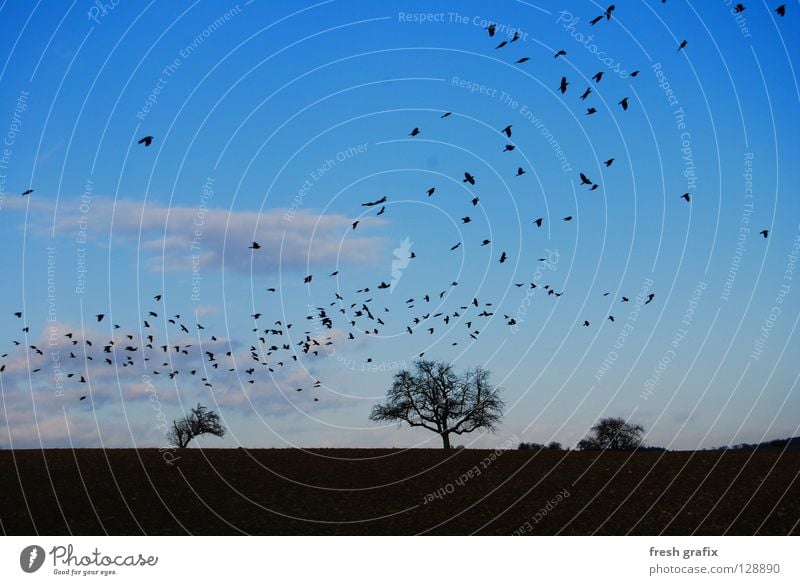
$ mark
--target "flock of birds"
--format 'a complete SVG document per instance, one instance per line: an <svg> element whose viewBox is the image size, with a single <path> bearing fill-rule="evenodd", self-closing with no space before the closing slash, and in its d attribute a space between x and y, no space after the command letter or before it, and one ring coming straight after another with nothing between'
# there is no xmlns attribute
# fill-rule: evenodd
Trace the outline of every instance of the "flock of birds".
<svg viewBox="0 0 800 585"><path fill-rule="evenodd" d="M213 377L219 372L235 373L249 384L256 384L257 373L263 370L273 374L277 369L291 366L303 356L317 356L336 341L333 329L344 331L347 340L354 341L360 336L378 336L391 310L380 292L392 288L391 283L382 282L357 289L347 301L338 291L325 305L316 307L306 315L307 327L295 340L290 340L294 323L275 321L265 326L261 321L267 310L249 315L255 325L249 351L250 364L239 366L235 342L206 334L204 324L183 321L180 314L164 316L165 306L162 293L154 295L153 300L163 306L150 308L140 328L141 336L123 332L119 324L111 324L111 337L98 344L71 331L64 334L64 343L72 348L66 358L77 365L63 376L80 384L89 384L89 362L96 362L109 367L133 368L139 366L150 375L174 379L180 375L197 376L205 387L214 388ZM462 322L469 343L474 343L495 313L494 303L468 297L453 310L443 310L443 304L459 284L454 280L439 292L430 291L407 299L403 305L402 329L407 334L433 335L440 328L452 330ZM166 330L163 342L153 325L159 319L185 342L195 334L199 344L169 341L170 332ZM515 287L546 290L546 296L560 297L563 293L546 282L518 282ZM386 214L389 197L383 196L360 204L366 208L378 208L376 216ZM30 343L26 346L40 362L31 372L41 372L47 361L42 348ZM581 171L576 178L590 191L598 188L598 184ZM591 21L591 25L611 19L616 7L612 5ZM478 178L471 171L463 171L463 182L471 187L478 187ZM498 132L507 140L513 135L513 124L508 124ZM263 254L261 244L254 240L248 248L252 254ZM564 75L558 87L562 95L567 93L570 83ZM138 144L150 147L155 137L148 135L139 139ZM496 50L519 40L518 32L510 39L501 41ZM504 324L514 327L518 321L513 317L503 313ZM617 102L625 112L630 105L626 96ZM585 101L594 90L590 85L579 96ZM513 152L517 146L506 141L503 152ZM538 228L543 227L544 217L537 217L531 221ZM501 265L510 258L503 250L497 260ZM480 199L474 192L470 202L473 208L479 205ZM412 139L423 132L418 126L408 133ZM601 70L591 78L597 85L604 76ZM303 284L310 285L315 275L309 274L303 277ZM435 184L424 193L430 198L437 192ZM489 38L496 34L495 24L487 26ZM649 293L643 304L653 303L656 293ZM579 326L590 327L589 319L578 319ZM105 313L96 313L97 324L104 322ZM472 223L471 217L465 214L461 219L462 224ZM321 389L322 381L314 380L312 390ZM785 15L785 4L774 11L781 16ZM611 167L615 159L609 157L604 163L606 168ZM688 203L692 200L688 192L679 196ZM456 251L463 244L460 240L449 248ZM409 262L417 257L415 252L407 251ZM329 273L328 278L339 277L339 269ZM598 113L595 107L588 107L587 115ZM517 167L516 176L525 174L525 168ZM553 57L566 56L566 51L558 50ZM23 311L16 311L13 316L23 320ZM481 239L480 246L490 245L490 239ZM561 221L570 222L574 217L566 214ZM620 302L629 303L630 297L621 295ZM446 111L440 119L449 118L454 112ZM29 334L29 325L23 324L22 333ZM0 375L6 370L6 363L0 363ZM688 45L684 39L679 46L679 52ZM527 62L529 57L521 57L516 64ZM608 314L605 319L614 323L614 315ZM14 346L22 346L25 342L15 339ZM765 229L759 233L766 239L769 232ZM734 9L739 12L745 9L740 3ZM271 287L265 292L276 293L278 289ZM79 400L85 400L88 394L80 393ZM27 189L22 195L30 195L34 189ZM354 231L361 221L351 223ZM629 75L636 78L638 70Z"/></svg>

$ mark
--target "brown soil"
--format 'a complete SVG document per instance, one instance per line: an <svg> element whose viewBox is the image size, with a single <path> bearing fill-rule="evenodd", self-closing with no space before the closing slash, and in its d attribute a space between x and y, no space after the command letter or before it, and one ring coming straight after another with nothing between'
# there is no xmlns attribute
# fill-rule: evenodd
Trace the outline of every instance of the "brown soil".
<svg viewBox="0 0 800 585"><path fill-rule="evenodd" d="M182 450L176 463L168 466L157 449L82 450L0 451L0 530L6 534L210 534L513 534L625 534L780 535L800 533L800 452L738 452L604 453L532 451L328 449L312 450Z"/></svg>

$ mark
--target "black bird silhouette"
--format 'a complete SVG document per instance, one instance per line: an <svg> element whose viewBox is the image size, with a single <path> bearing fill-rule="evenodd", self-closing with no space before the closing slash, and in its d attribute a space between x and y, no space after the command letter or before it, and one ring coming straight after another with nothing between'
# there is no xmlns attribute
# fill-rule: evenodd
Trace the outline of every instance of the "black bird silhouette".
<svg viewBox="0 0 800 585"><path fill-rule="evenodd" d="M588 327L590 326L590 324L588 320L584 320L583 325L581 326Z"/></svg>
<svg viewBox="0 0 800 585"><path fill-rule="evenodd" d="M251 246L248 247L248 249L251 249L256 250L261 248L261 245L257 242L253 241Z"/></svg>
<svg viewBox="0 0 800 585"><path fill-rule="evenodd" d="M629 74L629 76L634 78L638 76L639 72L639 70L635 70Z"/></svg>
<svg viewBox="0 0 800 585"><path fill-rule="evenodd" d="M592 78L594 81L599 83L604 73L605 72L599 71L601 72L596 73Z"/></svg>
<svg viewBox="0 0 800 585"><path fill-rule="evenodd" d="M516 61L516 64L520 64L525 62L529 60L529 57L523 57Z"/></svg>
<svg viewBox="0 0 800 585"><path fill-rule="evenodd" d="M606 167L610 167L613 162L616 159L612 158L604 162L604 163Z"/></svg>
<svg viewBox="0 0 800 585"><path fill-rule="evenodd" d="M542 219L541 217L534 220L533 224L534 223L538 226L536 227L540 227L542 226L543 218Z"/></svg>
<svg viewBox="0 0 800 585"><path fill-rule="evenodd" d="M761 235L766 239L768 236L769 232L770 231L765 229L758 233Z"/></svg>
<svg viewBox="0 0 800 585"><path fill-rule="evenodd" d="M623 295L621 302L629 302L629 298L624 296Z"/></svg>
<svg viewBox="0 0 800 585"><path fill-rule="evenodd" d="M776 10L775 11L778 15L782 17L785 16L786 7L785 4L781 4L783 5L778 6Z"/></svg>
<svg viewBox="0 0 800 585"><path fill-rule="evenodd" d="M687 40L683 40L680 44L678 49L678 53L681 49L684 49L687 45Z"/></svg>
<svg viewBox="0 0 800 585"><path fill-rule="evenodd" d="M690 195L689 193L685 193L680 197L683 199L687 202L690 202Z"/></svg>
<svg viewBox="0 0 800 585"><path fill-rule="evenodd" d="M624 98L618 102L618 104L619 106L620 104L625 112L628 108L628 97L626 97Z"/></svg>
<svg viewBox="0 0 800 585"><path fill-rule="evenodd" d="M471 222L471 218L468 216L466 216L461 218L463 224L466 224Z"/></svg>
<svg viewBox="0 0 800 585"><path fill-rule="evenodd" d="M441 117L441 118L445 118L450 116L453 113L451 112L445 112Z"/></svg>
<svg viewBox="0 0 800 585"><path fill-rule="evenodd" d="M588 108L587 111L586 115L591 115L596 113L597 111L595 108L591 107L592 108Z"/></svg>
<svg viewBox="0 0 800 585"><path fill-rule="evenodd" d="M97 314L96 317L97 322L101 322L103 320L104 316L104 314Z"/></svg>
<svg viewBox="0 0 800 585"><path fill-rule="evenodd" d="M22 312L15 312L14 314L17 318L21 318L22 316Z"/></svg>
<svg viewBox="0 0 800 585"><path fill-rule="evenodd" d="M611 16L611 14L615 9L615 5L612 4L606 9L605 16L607 20L610 20Z"/></svg>
<svg viewBox="0 0 800 585"><path fill-rule="evenodd" d="M431 187L427 192L427 194L430 198L435 191L435 187Z"/></svg>
<svg viewBox="0 0 800 585"><path fill-rule="evenodd" d="M601 21L604 16L605 15L601 15L597 17L596 17L590 21L590 25L594 26L596 24L600 21Z"/></svg>
<svg viewBox="0 0 800 585"><path fill-rule="evenodd" d="M581 184L592 185L593 183L583 172L579 173L581 181Z"/></svg>
<svg viewBox="0 0 800 585"><path fill-rule="evenodd" d="M357 220L356 221L352 223L352 229L355 230L357 226L360 222L361 221Z"/></svg>
<svg viewBox="0 0 800 585"><path fill-rule="evenodd" d="M566 77L562 77L561 82L559 88L562 94L565 94L567 87L569 83Z"/></svg>
<svg viewBox="0 0 800 585"><path fill-rule="evenodd" d="M409 135L413 137L417 136L420 132L419 128L415 127L410 133Z"/></svg>
<svg viewBox="0 0 800 585"><path fill-rule="evenodd" d="M554 58L559 58L557 57L565 55L568 53L564 50L559 50L554 54Z"/></svg>
<svg viewBox="0 0 800 585"><path fill-rule="evenodd" d="M734 7L734 13L737 14L738 14L744 11L745 10L745 6L743 4L739 3Z"/></svg>
<svg viewBox="0 0 800 585"><path fill-rule="evenodd" d="M585 100L591 92L592 91L591 87L587 87L587 88L583 94L580 97L581 100Z"/></svg>
<svg viewBox="0 0 800 585"><path fill-rule="evenodd" d="M499 49L507 45L508 43L508 41L502 40L495 48L495 50Z"/></svg>
<svg viewBox="0 0 800 585"><path fill-rule="evenodd" d="M157 300L157 302L161 300L162 296L163 295L159 294L153 297L156 302Z"/></svg>
<svg viewBox="0 0 800 585"><path fill-rule="evenodd" d="M471 184L471 185L475 185L475 179L470 173L466 172L464 174L465 177L462 182L467 182Z"/></svg>
<svg viewBox="0 0 800 585"><path fill-rule="evenodd" d="M369 207L385 203L387 201L387 197L383 195L383 197L375 201L360 204L363 206L365 206Z"/></svg>
<svg viewBox="0 0 800 585"><path fill-rule="evenodd" d="M450 248L451 251L455 250L462 245L461 244L460 242Z"/></svg>
<svg viewBox="0 0 800 585"><path fill-rule="evenodd" d="M82 395L81 397L80 395L79 401L82 401L86 399L86 395Z"/></svg>
<svg viewBox="0 0 800 585"><path fill-rule="evenodd" d="M608 318L609 321L614 322L615 320L614 316L613 315L609 315Z"/></svg>
<svg viewBox="0 0 800 585"><path fill-rule="evenodd" d="M28 189L22 193L22 196L25 196L30 194L34 192L34 190L32 189Z"/></svg>
<svg viewBox="0 0 800 585"><path fill-rule="evenodd" d="M512 125L509 125L500 131L505 134L506 134L506 136L510 138L512 135L512 130L511 132Z"/></svg>
<svg viewBox="0 0 800 585"><path fill-rule="evenodd" d="M138 144L144 144L145 147L148 147L152 144L153 138L153 136L149 136L149 135L142 138L138 141Z"/></svg>
<svg viewBox="0 0 800 585"><path fill-rule="evenodd" d="M654 293L650 293L647 298L646 302L644 303L645 305L651 303L654 298Z"/></svg>
<svg viewBox="0 0 800 585"><path fill-rule="evenodd" d="M496 28L495 24L491 23L487 26L486 30L488 31L490 37L494 36L496 29Z"/></svg>
<svg viewBox="0 0 800 585"><path fill-rule="evenodd" d="M516 146L509 144L504 147L504 152L514 151L515 147Z"/></svg>
<svg viewBox="0 0 800 585"><path fill-rule="evenodd" d="M382 206L381 208L376 215L377 216L378 216L382 215L385 211L385 206Z"/></svg>
<svg viewBox="0 0 800 585"><path fill-rule="evenodd" d="M472 205L475 206L478 204L479 200L479 198L478 197L474 197L471 201Z"/></svg>
<svg viewBox="0 0 800 585"><path fill-rule="evenodd" d="M507 255L505 251L503 251L499 259L499 263L504 263L507 259Z"/></svg>
<svg viewBox="0 0 800 585"><path fill-rule="evenodd" d="M491 241L487 239L484 239L482 242L481 246L483 246L487 245L491 243Z"/></svg>
<svg viewBox="0 0 800 585"><path fill-rule="evenodd" d="M313 277L313 275L309 275L304 278L304 284L307 284L311 282Z"/></svg>
<svg viewBox="0 0 800 585"><path fill-rule="evenodd" d="M524 174L526 173L522 167L518 167L516 176L520 176Z"/></svg>
<svg viewBox="0 0 800 585"><path fill-rule="evenodd" d="M567 216L563 218L563 221L567 222L572 220L574 218L571 216Z"/></svg>

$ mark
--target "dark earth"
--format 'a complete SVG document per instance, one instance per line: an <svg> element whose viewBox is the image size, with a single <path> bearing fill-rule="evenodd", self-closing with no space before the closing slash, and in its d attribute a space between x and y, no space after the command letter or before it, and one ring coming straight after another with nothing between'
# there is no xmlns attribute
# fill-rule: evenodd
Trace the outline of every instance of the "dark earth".
<svg viewBox="0 0 800 585"><path fill-rule="evenodd" d="M204 449L178 450L175 463L167 464L158 449L0 450L0 528L6 535L267 534L333 535L436 534L643 535L783 535L800 533L800 452L721 451L624 453L620 452L441 450L343 449Z"/></svg>

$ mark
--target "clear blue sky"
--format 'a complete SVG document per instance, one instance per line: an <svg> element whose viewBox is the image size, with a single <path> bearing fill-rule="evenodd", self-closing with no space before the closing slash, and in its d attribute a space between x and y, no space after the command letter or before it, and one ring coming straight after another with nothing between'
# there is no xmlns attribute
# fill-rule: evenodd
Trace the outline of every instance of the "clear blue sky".
<svg viewBox="0 0 800 585"><path fill-rule="evenodd" d="M164 446L160 424L200 401L221 413L231 433L209 446L440 446L437 436L368 422L370 407L384 395L397 368L408 367L419 353L465 368L483 364L502 388L508 409L498 434L463 436L459 443L490 448L509 439L574 445L600 416L623 416L646 427L650 444L689 449L797 435L800 411L797 326L800 304L798 169L798 49L800 5L788 1L785 18L775 14L776 3L750 2L739 16L724 2L617 2L611 19L589 24L606 9L597 3L462 2L253 2L46 4L4 2L0 8L0 105L3 273L2 304L0 446ZM306 333L333 338L320 356L291 355ZM271 373L249 358L265 327L284 332L264 337ZM307 319L310 306L328 309L333 330ZM384 324L351 314L370 297L369 308ZM109 367L102 347L113 337L118 354ZM205 387L206 350L219 356ZM166 367L162 344L193 346L171 354ZM47 347L51 327L56 344L42 356L26 346ZM385 213L361 205L387 196ZM93 341L86 353L64 336ZM145 135L155 136L150 148L136 143ZM430 314L409 336L405 327ZM465 170L475 176L475 186L462 182ZM598 187L581 185L581 171ZM511 124L510 140L499 131Z"/></svg>

